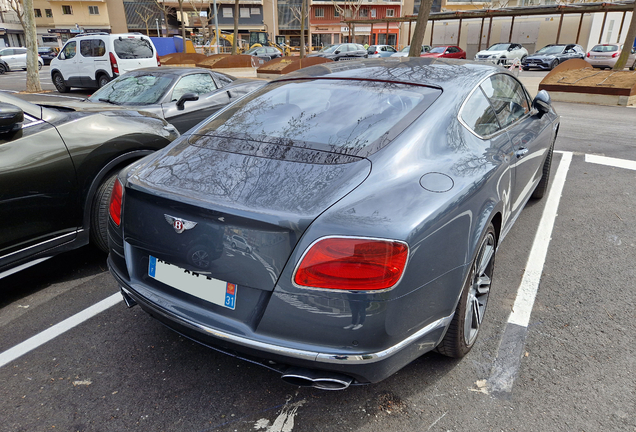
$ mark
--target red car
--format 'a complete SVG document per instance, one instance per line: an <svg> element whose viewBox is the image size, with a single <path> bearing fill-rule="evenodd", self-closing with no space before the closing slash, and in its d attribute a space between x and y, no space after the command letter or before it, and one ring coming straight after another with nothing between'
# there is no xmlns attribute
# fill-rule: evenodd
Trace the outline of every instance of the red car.
<svg viewBox="0 0 636 432"><path fill-rule="evenodd" d="M466 52L457 46L439 46L433 48L427 53L421 54L421 57L440 57L447 58L466 59Z"/></svg>

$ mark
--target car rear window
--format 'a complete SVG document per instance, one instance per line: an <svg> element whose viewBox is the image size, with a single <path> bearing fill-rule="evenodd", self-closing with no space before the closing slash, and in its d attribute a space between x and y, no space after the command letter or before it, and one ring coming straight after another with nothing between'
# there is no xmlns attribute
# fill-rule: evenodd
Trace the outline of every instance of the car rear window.
<svg viewBox="0 0 636 432"><path fill-rule="evenodd" d="M441 93L440 89L399 83L355 80L316 79L287 81L269 84L249 96L211 120L196 133L204 135L294 146L358 156L367 156L385 146L432 104Z"/></svg>
<svg viewBox="0 0 636 432"><path fill-rule="evenodd" d="M147 40L143 38L126 38L120 37L114 40L114 46L115 52L120 59L152 58L154 54L151 43Z"/></svg>
<svg viewBox="0 0 636 432"><path fill-rule="evenodd" d="M616 45L598 45L593 47L591 51L596 52L614 52L618 51L618 46Z"/></svg>

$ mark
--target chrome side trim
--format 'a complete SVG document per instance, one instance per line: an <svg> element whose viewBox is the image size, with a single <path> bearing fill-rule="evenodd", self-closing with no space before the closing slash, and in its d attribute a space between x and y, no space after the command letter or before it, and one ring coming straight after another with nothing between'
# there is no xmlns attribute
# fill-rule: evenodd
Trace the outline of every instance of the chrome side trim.
<svg viewBox="0 0 636 432"><path fill-rule="evenodd" d="M283 356L324 363L350 365L359 364L371 364L385 359L395 354L420 338L431 332L448 326L452 319L454 314L434 321L400 342L382 351L371 353L351 354L323 353L286 347L269 343L262 342L217 330L195 322L181 316L170 313L156 304L145 301L144 304L148 305L157 313L169 319L176 319L182 324L195 330L202 331L216 338L249 348ZM121 286L123 292L135 298L138 294L134 294L127 287Z"/></svg>
<svg viewBox="0 0 636 432"><path fill-rule="evenodd" d="M78 235L85 230L81 229L60 236L55 238L44 241L35 245L31 246L25 248L0 257L0 261L1 260L8 258L14 255L22 253L31 249L38 248L48 243L51 243L65 238L66 237L74 237Z"/></svg>

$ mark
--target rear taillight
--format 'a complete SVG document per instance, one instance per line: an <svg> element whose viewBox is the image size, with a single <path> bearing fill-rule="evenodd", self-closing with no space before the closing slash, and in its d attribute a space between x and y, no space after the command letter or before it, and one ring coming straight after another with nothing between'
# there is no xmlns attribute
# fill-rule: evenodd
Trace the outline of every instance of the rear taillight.
<svg viewBox="0 0 636 432"><path fill-rule="evenodd" d="M116 59L113 53L111 52L110 51L109 55L111 66L113 74L119 74L118 64Z"/></svg>
<svg viewBox="0 0 636 432"><path fill-rule="evenodd" d="M157 65L158 67L162 65L161 64L160 58L157 52L156 55Z"/></svg>
<svg viewBox="0 0 636 432"><path fill-rule="evenodd" d="M362 238L333 237L320 240L313 244L303 258L296 271L294 281L296 285L317 288L349 290L380 290L389 288L395 285L401 277L405 267L408 255L408 246L403 242Z"/></svg>
<svg viewBox="0 0 636 432"><path fill-rule="evenodd" d="M590 58L590 52L587 53L587 58Z"/></svg>
<svg viewBox="0 0 636 432"><path fill-rule="evenodd" d="M377 51L375 51L374 54L379 54L379 52Z"/></svg>
<svg viewBox="0 0 636 432"><path fill-rule="evenodd" d="M614 58L618 56L619 54L617 51L616 53L612 54L612 58Z"/></svg>
<svg viewBox="0 0 636 432"><path fill-rule="evenodd" d="M121 210L123 194L123 188L121 182L117 179L116 179L112 190L109 208L109 213L111 218L116 225L119 226L121 222Z"/></svg>

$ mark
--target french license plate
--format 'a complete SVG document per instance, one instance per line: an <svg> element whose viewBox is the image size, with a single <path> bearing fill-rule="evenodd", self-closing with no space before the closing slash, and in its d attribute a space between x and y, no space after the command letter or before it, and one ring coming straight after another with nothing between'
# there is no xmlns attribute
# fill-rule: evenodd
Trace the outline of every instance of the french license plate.
<svg viewBox="0 0 636 432"><path fill-rule="evenodd" d="M528 66L534 67L538 65L535 63L530 63L529 62Z"/></svg>
<svg viewBox="0 0 636 432"><path fill-rule="evenodd" d="M148 272L149 276L176 289L210 302L233 310L235 309L237 290L237 285L228 282L215 279L205 275L189 271L161 260L150 255Z"/></svg>

